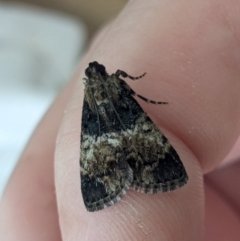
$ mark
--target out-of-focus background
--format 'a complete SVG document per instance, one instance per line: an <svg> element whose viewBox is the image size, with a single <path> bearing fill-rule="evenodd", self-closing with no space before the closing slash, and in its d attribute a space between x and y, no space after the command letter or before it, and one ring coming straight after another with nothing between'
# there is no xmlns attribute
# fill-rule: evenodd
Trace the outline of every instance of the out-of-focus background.
<svg viewBox="0 0 240 241"><path fill-rule="evenodd" d="M0 118L0 196L21 152L35 127L54 98L60 89L72 74L77 64L80 60L86 47L96 31L105 23L114 18L124 6L128 0L26 0L18 1L0 0L0 109L1 113Z"/></svg>

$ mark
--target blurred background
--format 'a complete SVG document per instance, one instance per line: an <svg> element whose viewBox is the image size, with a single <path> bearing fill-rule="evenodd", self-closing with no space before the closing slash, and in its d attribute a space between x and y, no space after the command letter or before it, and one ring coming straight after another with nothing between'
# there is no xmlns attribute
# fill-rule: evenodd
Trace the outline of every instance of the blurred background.
<svg viewBox="0 0 240 241"><path fill-rule="evenodd" d="M86 47L96 31L105 23L114 18L124 6L128 0L26 0L18 1L0 0L0 108L1 112L0 119L0 196L21 152L35 127L59 91L73 73L75 68L82 56Z"/></svg>

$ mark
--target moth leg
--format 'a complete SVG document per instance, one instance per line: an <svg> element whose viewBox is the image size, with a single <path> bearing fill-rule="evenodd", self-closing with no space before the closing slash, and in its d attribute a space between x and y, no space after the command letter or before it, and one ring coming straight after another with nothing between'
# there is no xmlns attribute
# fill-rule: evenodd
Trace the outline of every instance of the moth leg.
<svg viewBox="0 0 240 241"><path fill-rule="evenodd" d="M127 93L133 96L136 96L144 101L148 103L155 104L168 104L168 102L158 101L151 100L143 96L138 94L127 85L123 80L119 79L121 81L121 85ZM116 72L120 71L122 70L119 70Z"/></svg>
<svg viewBox="0 0 240 241"><path fill-rule="evenodd" d="M117 70L115 74L113 74L119 78L121 75L123 78L127 78L127 77L132 80L136 80L141 78L145 76L147 74L145 73L140 76L136 77L134 77L129 75L125 72L121 70Z"/></svg>
<svg viewBox="0 0 240 241"><path fill-rule="evenodd" d="M155 101L148 99L147 98L143 96L138 94L132 90L131 89L131 94L134 96L136 96L144 101L148 103L155 104L168 104L168 102Z"/></svg>

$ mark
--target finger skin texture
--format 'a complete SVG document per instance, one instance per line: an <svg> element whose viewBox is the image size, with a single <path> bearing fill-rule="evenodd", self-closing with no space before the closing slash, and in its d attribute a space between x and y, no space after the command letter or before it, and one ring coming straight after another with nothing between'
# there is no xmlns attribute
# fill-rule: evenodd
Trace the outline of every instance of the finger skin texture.
<svg viewBox="0 0 240 241"><path fill-rule="evenodd" d="M226 166L219 168L205 176L206 204L206 224L205 222L207 241L216 240L225 240L238 241L240 236L240 195L239 191L240 175L240 164L239 160L234 162L233 162Z"/></svg>
<svg viewBox="0 0 240 241"><path fill-rule="evenodd" d="M238 1L232 1L233 9L218 1L139 1L130 1L127 6L109 28L98 45L86 61L81 64L83 68L68 107L59 132L55 158L55 177L60 223L63 240L159 240L163 241L168 240L204 240L204 200L202 175L216 167L231 149L240 132L240 92L240 67L239 26L236 21L237 15L236 6L240 8ZM151 99L161 101L167 101L171 104L164 106L158 106L146 104L139 100L140 104L152 119L161 129L168 138L179 154L186 168L189 178L188 184L180 189L169 193L150 195L129 191L127 195L115 205L96 213L88 213L84 206L80 191L79 168L79 147L80 125L83 96L83 84L81 80L84 76L84 70L90 61L96 61L105 65L109 74L121 69L134 76L147 72L145 78L135 82L128 81L132 88L138 93Z"/></svg>
<svg viewBox="0 0 240 241"><path fill-rule="evenodd" d="M222 166L231 164L232 163L238 162L240 158L240 136L239 136L230 152L228 154L224 159L222 163L221 164Z"/></svg>
<svg viewBox="0 0 240 241"><path fill-rule="evenodd" d="M13 241L17 240L32 241L56 241L61 240L56 203L56 199L53 174L53 168L54 152L57 132L64 112L64 108L72 90L73 83L70 83L59 95L55 102L50 108L39 124L22 154L18 163L9 181L1 201L0 210L0 226L1 240Z"/></svg>

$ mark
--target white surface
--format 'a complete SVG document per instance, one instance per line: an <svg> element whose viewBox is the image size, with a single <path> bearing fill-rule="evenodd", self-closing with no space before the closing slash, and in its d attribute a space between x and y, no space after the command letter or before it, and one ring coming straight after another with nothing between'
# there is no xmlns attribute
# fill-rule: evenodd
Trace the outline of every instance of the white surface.
<svg viewBox="0 0 240 241"><path fill-rule="evenodd" d="M81 54L86 35L84 25L75 19L66 15L55 12L48 11L37 8L27 7L27 5L13 5L0 3L0 70L1 78L10 80L15 85L19 83L19 79L23 80L27 84L38 84L47 87L54 88L62 82L66 80L72 72L74 68L79 55ZM14 70L8 69L13 66Z"/></svg>
<svg viewBox="0 0 240 241"><path fill-rule="evenodd" d="M6 91L0 90L0 109L2 114L0 116L0 183L0 195L16 163L19 156L27 141L35 127L35 126L42 116L49 104L53 100L54 93L48 93L44 95L40 92L29 93L29 91L22 90L20 94L19 91Z"/></svg>
<svg viewBox="0 0 240 241"><path fill-rule="evenodd" d="M12 5L0 3L0 109L1 113L0 118L0 195L13 168L19 156L34 128L52 101L58 90L66 81L72 73L83 50L86 36L84 25L77 20L67 15L36 8L31 8L26 5Z"/></svg>

